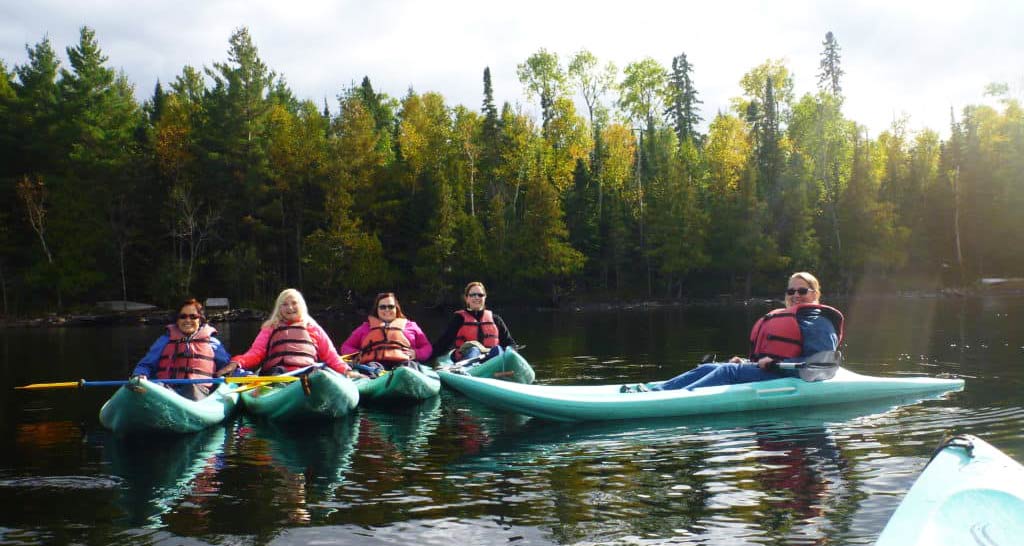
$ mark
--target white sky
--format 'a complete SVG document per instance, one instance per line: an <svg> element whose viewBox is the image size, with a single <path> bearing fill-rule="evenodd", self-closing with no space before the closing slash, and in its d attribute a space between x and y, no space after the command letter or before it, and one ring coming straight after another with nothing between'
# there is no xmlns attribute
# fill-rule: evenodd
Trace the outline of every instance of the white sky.
<svg viewBox="0 0 1024 546"><path fill-rule="evenodd" d="M705 124L741 92L738 83L743 74L770 58L783 58L795 76L796 96L816 90L818 66L825 32L833 31L841 47L846 115L869 129L873 138L897 116L909 115L911 130L926 127L948 134L950 106L958 112L966 105L993 102L982 95L985 85L996 80L1019 84L1024 76L1024 2L1017 0L702 1L672 0L587 1L533 0L498 2L483 0L179 0L174 2L141 0L0 0L0 57L9 69L28 60L24 49L48 35L66 66L65 48L76 43L81 25L93 27L110 66L125 70L141 100L150 96L156 81L171 82L186 64L199 68L227 60L228 38L237 27L247 26L265 63L284 77L298 98L322 103L325 96L334 112L339 91L368 74L376 90L401 98L411 85L417 92L438 91L450 105L463 104L478 111L482 100L482 73L485 65L491 68L496 103L521 102L532 112L537 108L525 100L515 73L516 66L541 47L558 54L564 65L579 48L590 49L602 62L613 61L620 67L649 56L670 69L672 57L685 52L694 67L693 78L703 104Z"/></svg>

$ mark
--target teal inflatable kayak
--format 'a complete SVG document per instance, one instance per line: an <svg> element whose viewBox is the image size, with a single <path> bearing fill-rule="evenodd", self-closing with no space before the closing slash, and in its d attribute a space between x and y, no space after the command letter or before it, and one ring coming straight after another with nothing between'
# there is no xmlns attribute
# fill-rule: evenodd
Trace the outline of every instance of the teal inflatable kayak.
<svg viewBox="0 0 1024 546"><path fill-rule="evenodd" d="M796 378L784 378L760 382L682 390L635 392L620 392L622 384L587 386L559 386L527 385L440 371L442 382L474 399L499 409L555 421L584 421L668 417L847 403L909 395L961 390L964 380L920 377L875 377L860 375L840 367L833 378L823 381L809 382Z"/></svg>
<svg viewBox="0 0 1024 546"><path fill-rule="evenodd" d="M1024 543L1024 467L985 441L970 435L960 435L946 440L925 468L890 519L875 546L952 545L1008 545Z"/></svg>
<svg viewBox="0 0 1024 546"><path fill-rule="evenodd" d="M532 384L535 378L535 372L528 362L512 347L508 347L498 356L483 362L460 366L454 365L451 358L452 352L436 359L435 367L438 371L442 370L455 373L464 372L470 376L477 377L498 379L525 384ZM441 381L445 383L445 376L441 374Z"/></svg>
<svg viewBox="0 0 1024 546"><path fill-rule="evenodd" d="M418 370L409 366L400 366L373 379L356 379L355 383L358 389L361 403L368 404L408 405L418 403L438 395L441 385L438 374L427 366L420 366Z"/></svg>
<svg viewBox="0 0 1024 546"><path fill-rule="evenodd" d="M283 421L339 418L350 413L359 403L359 391L352 380L326 367L311 372L299 381L262 386L246 391L241 394L243 404L247 411L256 416Z"/></svg>
<svg viewBox="0 0 1024 546"><path fill-rule="evenodd" d="M196 401L181 396L173 390L141 378L137 382L120 387L102 407L99 414L100 422L109 429L117 433L189 433L198 431L224 421L235 409L239 396L233 387L223 382L206 398Z"/></svg>

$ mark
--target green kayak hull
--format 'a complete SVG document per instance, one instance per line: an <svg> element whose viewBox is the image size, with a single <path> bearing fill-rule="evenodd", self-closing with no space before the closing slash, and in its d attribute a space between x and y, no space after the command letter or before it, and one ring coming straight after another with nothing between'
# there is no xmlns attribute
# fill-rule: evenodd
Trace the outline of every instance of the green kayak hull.
<svg viewBox="0 0 1024 546"><path fill-rule="evenodd" d="M944 446L927 465L890 519L877 541L876 546L946 545L982 544L986 545L1019 544L1024 540L1024 467L991 445L973 436L963 434Z"/></svg>
<svg viewBox="0 0 1024 546"><path fill-rule="evenodd" d="M308 392L302 381L258 387L242 393L241 398L246 410L253 415L279 421L333 419L348 415L359 403L359 392L352 380L327 368L312 371L307 377Z"/></svg>
<svg viewBox="0 0 1024 546"><path fill-rule="evenodd" d="M222 383L207 397L196 402L181 396L171 389L144 379L139 379L140 392L122 385L102 407L99 414L100 422L107 428L117 433L189 433L201 430L221 422L231 415L237 404L239 396L231 386Z"/></svg>
<svg viewBox="0 0 1024 546"><path fill-rule="evenodd" d="M840 368L833 379L817 382L807 382L793 377L752 383L681 390L620 393L621 384L588 386L561 386L527 385L440 371L443 383L474 399L503 410L555 421L585 421L669 417L859 402L868 400L960 390L965 386L963 379L950 379L915 377L886 378L865 376Z"/></svg>
<svg viewBox="0 0 1024 546"><path fill-rule="evenodd" d="M401 366L389 372L374 379L357 379L355 383L358 389L361 403L370 404L406 405L419 403L427 399L438 395L441 385L438 374L434 370L422 365L419 370L406 366Z"/></svg>
<svg viewBox="0 0 1024 546"><path fill-rule="evenodd" d="M508 347L499 356L463 369L470 375L476 377L499 379L517 383L530 384L534 382L535 372L528 362L514 348ZM439 371L450 371L453 364L451 357L451 351L445 355L437 358L434 367ZM445 376L441 375L441 381L445 383Z"/></svg>

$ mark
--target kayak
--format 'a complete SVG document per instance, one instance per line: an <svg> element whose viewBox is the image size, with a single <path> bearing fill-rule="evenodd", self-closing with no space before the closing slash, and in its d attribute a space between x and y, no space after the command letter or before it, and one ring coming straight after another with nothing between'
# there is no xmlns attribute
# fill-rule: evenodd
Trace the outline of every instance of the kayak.
<svg viewBox="0 0 1024 546"><path fill-rule="evenodd" d="M885 378L860 375L840 367L833 378L825 381L809 382L796 378L784 378L743 384L663 391L621 392L622 384L586 386L561 386L527 385L440 371L442 382L474 399L499 409L555 421L579 421L669 417L845 403L918 394L961 390L965 384L962 379L915 377L901 377Z"/></svg>
<svg viewBox="0 0 1024 546"><path fill-rule="evenodd" d="M896 545L903 546L917 545L1018 544L1024 534L1024 467L985 441L970 435L959 435L945 441L913 485L882 531L876 546Z"/></svg>
<svg viewBox="0 0 1024 546"><path fill-rule="evenodd" d="M256 387L241 394L242 401L247 411L254 415L274 420L284 421L339 418L350 413L359 403L359 392L352 380L328 368L321 368L303 376L302 380Z"/></svg>
<svg viewBox="0 0 1024 546"><path fill-rule="evenodd" d="M173 390L140 377L137 382L120 387L102 407L99 414L100 422L109 429L117 433L189 433L201 430L221 422L227 418L235 409L239 396L233 387L223 382L203 400L196 401L183 397Z"/></svg>
<svg viewBox="0 0 1024 546"><path fill-rule="evenodd" d="M454 372L460 369L474 377L501 379L517 383L532 384L535 378L535 372L527 361L513 347L508 347L500 355L485 361L467 366L453 368L452 355L451 351L445 355L437 358L435 364L435 369ZM441 382L445 383L445 375L441 375Z"/></svg>
<svg viewBox="0 0 1024 546"><path fill-rule="evenodd" d="M366 378L354 380L359 392L360 402L364 404L380 404L403 405L414 404L438 395L441 385L438 375L435 371L426 366L421 366L417 369L409 366L400 366L373 379Z"/></svg>

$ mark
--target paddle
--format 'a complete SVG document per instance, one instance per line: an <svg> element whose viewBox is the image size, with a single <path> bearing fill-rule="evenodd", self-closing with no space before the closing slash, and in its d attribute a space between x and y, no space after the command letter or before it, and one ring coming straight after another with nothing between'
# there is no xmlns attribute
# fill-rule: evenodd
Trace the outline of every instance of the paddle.
<svg viewBox="0 0 1024 546"><path fill-rule="evenodd" d="M300 379L299 376L306 372L323 367L324 363L317 363L282 374L274 376L256 376L254 377L277 378L284 378L283 382L294 381ZM239 394L260 387L265 382L254 382L254 384L236 389L234 392ZM266 381L269 382L277 382L275 381Z"/></svg>
<svg viewBox="0 0 1024 546"><path fill-rule="evenodd" d="M296 381L297 377L286 375L276 376L247 376L193 379L148 379L150 382L175 385L176 384L200 384L211 383L215 384L224 383L256 384L272 382L281 382ZM18 390L36 390L70 388L97 387L122 386L132 383L134 380L104 380L94 381L81 379L77 381L48 383L38 383L14 387Z"/></svg>
<svg viewBox="0 0 1024 546"><path fill-rule="evenodd" d="M775 364L781 369L797 370L801 379L810 382L822 381L833 378L842 361L842 355L840 351L821 351L811 356L804 362L795 363L789 362L780 362Z"/></svg>

